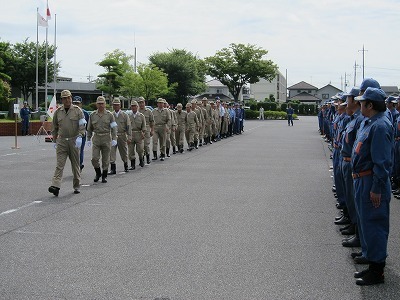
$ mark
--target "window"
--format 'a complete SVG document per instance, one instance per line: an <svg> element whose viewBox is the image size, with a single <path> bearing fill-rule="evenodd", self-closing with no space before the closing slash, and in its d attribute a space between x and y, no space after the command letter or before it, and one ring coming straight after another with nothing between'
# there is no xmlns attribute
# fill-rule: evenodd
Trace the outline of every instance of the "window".
<svg viewBox="0 0 400 300"><path fill-rule="evenodd" d="M329 99L329 94L322 94L322 99Z"/></svg>
<svg viewBox="0 0 400 300"><path fill-rule="evenodd" d="M311 90L308 90L308 93L311 93Z"/></svg>
<svg viewBox="0 0 400 300"><path fill-rule="evenodd" d="M297 90L297 93L301 93L301 90Z"/></svg>
<svg viewBox="0 0 400 300"><path fill-rule="evenodd" d="M220 94L221 92L218 88L216 91L217 94Z"/></svg>

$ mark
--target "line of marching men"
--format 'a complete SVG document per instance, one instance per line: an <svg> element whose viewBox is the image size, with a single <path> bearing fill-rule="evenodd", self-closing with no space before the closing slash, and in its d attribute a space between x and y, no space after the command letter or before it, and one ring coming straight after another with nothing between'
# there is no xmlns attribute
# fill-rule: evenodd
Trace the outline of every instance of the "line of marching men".
<svg viewBox="0 0 400 300"><path fill-rule="evenodd" d="M131 101L131 108L128 112L121 111L121 103L119 98L113 98L113 113L105 108L105 97L99 96L96 101L97 110L89 115L85 110L81 109L82 99L78 95L73 98L70 91L65 90L61 92L62 105L55 111L52 122L52 135L56 151L57 163L51 186L47 190L57 197L60 190L63 172L67 157L71 160L74 193L80 193L80 174L84 166L84 149L85 145L92 148L92 157L91 162L95 171L94 182L107 182L107 175L116 174L116 162L117 148L123 163L125 172L136 169L136 157L140 166L144 167L145 162L150 165L150 144L152 138L152 160L164 161L170 154L183 153L185 139L188 146L187 150L191 151L200 147L243 132L244 110L239 104L229 104L221 101L217 97L215 102L204 98L200 101L193 100L186 104L185 111L182 104L178 103L175 110L170 109L166 100L161 98L157 99L157 107L153 110L147 108L143 97Z"/></svg>
<svg viewBox="0 0 400 300"><path fill-rule="evenodd" d="M396 108L399 97L391 96L387 97L377 81L371 78L367 78L361 83L360 88L353 88L349 93L339 94L333 97L332 102L325 103L318 114L319 122L319 130L327 142L331 143L333 165L334 185L332 189L337 199L336 207L341 210L341 215L336 217L334 223L341 226L340 232L349 237L342 240L342 245L346 247L361 248L351 254L355 264L366 264L370 266L366 269L355 273L356 284L363 286L384 283L384 270L386 262L389 230L389 207L392 189L399 187L400 171L400 153L399 149L400 131L400 122L399 113Z"/></svg>

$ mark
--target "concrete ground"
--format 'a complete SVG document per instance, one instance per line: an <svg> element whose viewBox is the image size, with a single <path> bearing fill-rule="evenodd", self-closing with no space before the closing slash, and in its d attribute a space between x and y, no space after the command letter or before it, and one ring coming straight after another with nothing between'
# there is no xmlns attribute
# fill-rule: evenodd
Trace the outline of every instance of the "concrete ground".
<svg viewBox="0 0 400 300"><path fill-rule="evenodd" d="M71 169L67 160L62 188L58 198L47 192L55 166L55 151L51 144L32 136L17 138L20 149L14 150L14 137L0 137L0 299L239 299L400 299L400 263L399 254L400 202L393 198L391 205L391 230L385 284L371 287L357 287L352 273L365 267L353 265L350 254L354 249L342 248L339 228L332 223L338 213L331 190L332 182L328 147L318 134L316 117L302 117L291 127L284 121L247 121L242 135L229 138L194 151L174 155L162 162L158 161L124 174L121 161L117 162L117 175L109 176L107 184L93 183L94 172L90 165L90 148L86 148L81 194L73 195Z"/></svg>

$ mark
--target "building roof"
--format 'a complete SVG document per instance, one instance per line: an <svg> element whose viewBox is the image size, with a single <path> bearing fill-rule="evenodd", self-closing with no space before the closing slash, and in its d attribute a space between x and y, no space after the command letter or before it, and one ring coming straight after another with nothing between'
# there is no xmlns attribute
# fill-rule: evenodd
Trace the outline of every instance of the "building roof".
<svg viewBox="0 0 400 300"><path fill-rule="evenodd" d="M337 90L337 92L342 92L342 90L330 84L328 84L323 87L318 90L322 90L327 88L331 88L335 90Z"/></svg>
<svg viewBox="0 0 400 300"><path fill-rule="evenodd" d="M395 94L399 94L399 90L397 86L381 86L381 89L388 95Z"/></svg>
<svg viewBox="0 0 400 300"><path fill-rule="evenodd" d="M302 102L313 102L313 103L321 101L321 99L310 94L305 92L303 92L301 93L296 95L292 97L287 99L287 102L292 101L297 101L295 100Z"/></svg>
<svg viewBox="0 0 400 300"><path fill-rule="evenodd" d="M213 94L205 93L206 94L202 94L195 97L196 100L202 100L205 96L209 101L211 100L215 100L216 97L218 97L221 99L219 100L228 101L233 101L233 99L225 95L220 93L216 94Z"/></svg>
<svg viewBox="0 0 400 300"><path fill-rule="evenodd" d="M227 86L223 84L217 79L213 79L206 82L207 87L208 86L211 87L225 87Z"/></svg>
<svg viewBox="0 0 400 300"><path fill-rule="evenodd" d="M318 88L314 86L303 81L300 82L292 86L287 88L289 90L318 90Z"/></svg>

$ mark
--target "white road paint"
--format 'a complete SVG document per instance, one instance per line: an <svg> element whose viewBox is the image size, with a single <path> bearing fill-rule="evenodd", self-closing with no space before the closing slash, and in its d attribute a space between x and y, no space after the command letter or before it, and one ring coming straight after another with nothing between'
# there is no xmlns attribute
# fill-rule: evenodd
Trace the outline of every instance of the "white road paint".
<svg viewBox="0 0 400 300"><path fill-rule="evenodd" d="M37 204L42 203L42 201L34 201L32 202L27 204L20 207L8 210L0 213L0 216L7 215L15 212L20 210L31 206Z"/></svg>

